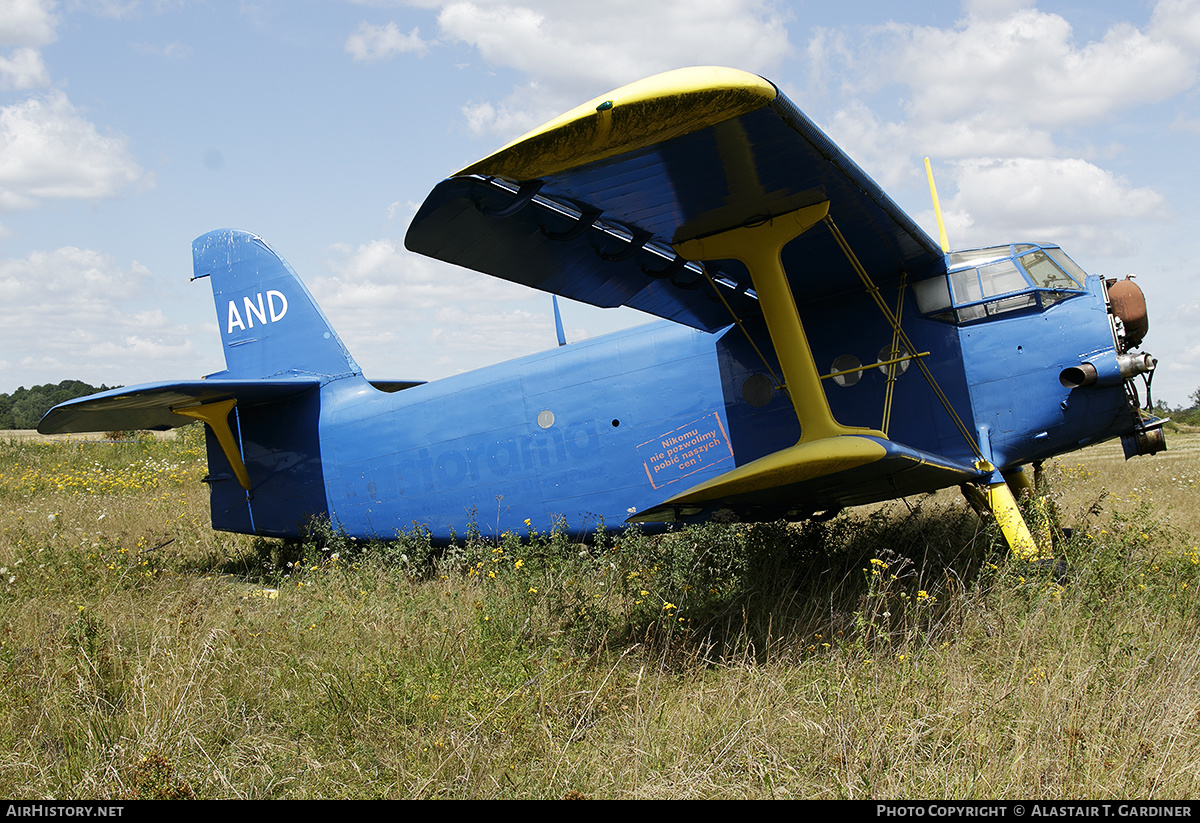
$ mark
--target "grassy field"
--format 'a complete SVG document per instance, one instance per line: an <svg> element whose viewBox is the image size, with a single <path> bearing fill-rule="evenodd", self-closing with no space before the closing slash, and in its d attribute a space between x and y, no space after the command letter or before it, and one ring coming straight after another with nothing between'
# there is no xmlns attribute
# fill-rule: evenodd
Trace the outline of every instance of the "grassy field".
<svg viewBox="0 0 1200 823"><path fill-rule="evenodd" d="M1096 447L1048 464L1049 493L1034 509L1055 509L1073 534L1057 542L1057 563L1011 560L954 491L855 512L804 527L712 525L653 538L635 532L574 545L543 522L493 541L474 535L453 550L437 552L417 533L387 545L359 545L321 529L300 546L211 532L200 433L187 428L181 437L116 443L0 438L0 796L34 798L242 797L751 798L1175 798L1200 796L1200 435L1173 435L1168 453L1124 462L1116 445Z"/></svg>

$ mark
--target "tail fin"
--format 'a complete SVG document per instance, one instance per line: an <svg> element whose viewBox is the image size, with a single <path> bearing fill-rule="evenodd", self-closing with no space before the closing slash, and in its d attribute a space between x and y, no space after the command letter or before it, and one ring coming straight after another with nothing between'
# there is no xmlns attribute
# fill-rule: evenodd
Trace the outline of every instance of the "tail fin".
<svg viewBox="0 0 1200 823"><path fill-rule="evenodd" d="M210 276L227 367L224 378L262 378L295 376L342 377L362 372L293 269L259 237L243 231L226 229L208 233L193 241L194 279Z"/></svg>

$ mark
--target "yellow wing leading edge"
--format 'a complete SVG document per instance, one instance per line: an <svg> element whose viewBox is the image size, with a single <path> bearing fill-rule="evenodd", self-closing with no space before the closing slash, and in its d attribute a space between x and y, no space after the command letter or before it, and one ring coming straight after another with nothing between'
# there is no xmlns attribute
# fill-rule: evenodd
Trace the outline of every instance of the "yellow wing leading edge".
<svg viewBox="0 0 1200 823"><path fill-rule="evenodd" d="M490 175L518 181L547 177L597 161L640 150L758 109L778 96L775 86L761 77L734 69L719 67L693 67L666 72L629 84L585 103L538 127L454 175Z"/></svg>

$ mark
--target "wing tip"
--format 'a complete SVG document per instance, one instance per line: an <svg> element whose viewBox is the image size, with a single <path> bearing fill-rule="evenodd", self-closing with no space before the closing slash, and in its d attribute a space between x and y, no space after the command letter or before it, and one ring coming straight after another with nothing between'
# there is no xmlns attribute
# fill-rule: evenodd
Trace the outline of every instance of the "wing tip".
<svg viewBox="0 0 1200 823"><path fill-rule="evenodd" d="M737 69L715 66L697 66L668 71L635 81L584 103L530 131L490 155L457 172L454 176L473 174L497 176L515 180L531 180L650 145L722 121L736 117L766 105L780 95L777 87L763 77ZM669 107L669 116L661 116L662 108Z"/></svg>

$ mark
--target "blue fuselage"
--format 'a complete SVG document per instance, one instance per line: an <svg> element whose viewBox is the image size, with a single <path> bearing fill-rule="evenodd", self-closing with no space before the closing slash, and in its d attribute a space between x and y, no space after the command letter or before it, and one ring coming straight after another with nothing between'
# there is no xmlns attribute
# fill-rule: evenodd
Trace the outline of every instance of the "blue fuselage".
<svg viewBox="0 0 1200 823"><path fill-rule="evenodd" d="M252 484L249 494L228 479L221 450L210 440L214 528L295 537L313 515L326 516L351 536L388 538L419 525L441 540L464 534L472 523L485 534L563 524L574 534L621 526L626 518L711 477L796 443L801 433L791 402L772 382L779 370L762 322L746 326L762 357L735 326L711 334L671 323L657 323L392 393L377 390L362 375L332 380L306 395L266 406L239 408L236 422ZM1092 278L1087 290L1042 310L1007 314L964 326L921 315L910 300L902 314L905 328L943 392L999 469L1015 466L1123 433L1131 421L1122 385L1068 390L1057 381L1060 371L1114 347L1099 278ZM917 368L907 368L894 379L889 419L882 417L888 381L883 369L871 367L846 386L824 381L831 408L839 422L885 430L891 440L969 463L973 451ZM862 295L843 295L800 307L816 361L824 373L844 354L871 365L891 343L891 333ZM895 496L896 487L865 490L845 503L858 503ZM765 515L786 516L795 512L787 506Z"/></svg>

